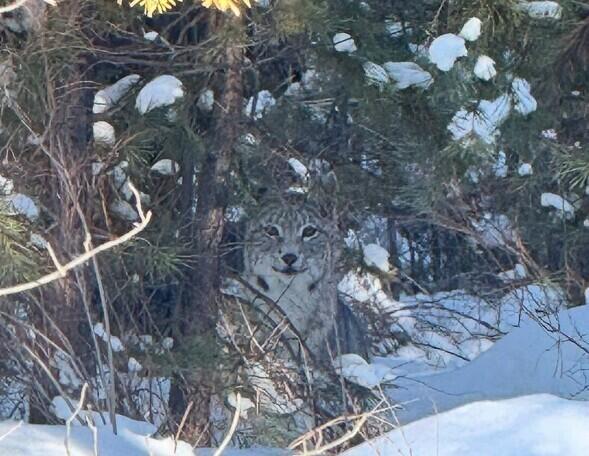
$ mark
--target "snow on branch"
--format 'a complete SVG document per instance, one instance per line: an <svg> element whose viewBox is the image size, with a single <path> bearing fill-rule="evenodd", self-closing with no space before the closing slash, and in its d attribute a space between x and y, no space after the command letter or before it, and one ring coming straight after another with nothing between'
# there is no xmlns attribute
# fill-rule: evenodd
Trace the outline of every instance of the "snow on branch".
<svg viewBox="0 0 589 456"><path fill-rule="evenodd" d="M150 222L152 215L151 210L144 214L139 193L135 187L130 183L128 184L137 201L136 206L141 222L135 224L134 228L119 238L109 241L94 248L90 249L89 238L85 243L86 253L85 253L62 265L57 258L50 244L47 244L47 249L56 269L55 271L40 278L29 282L5 288L0 288L0 296L6 296L30 290L52 282L65 277L69 271L85 263L93 258L98 254L102 252L113 248L128 241L144 230Z"/></svg>

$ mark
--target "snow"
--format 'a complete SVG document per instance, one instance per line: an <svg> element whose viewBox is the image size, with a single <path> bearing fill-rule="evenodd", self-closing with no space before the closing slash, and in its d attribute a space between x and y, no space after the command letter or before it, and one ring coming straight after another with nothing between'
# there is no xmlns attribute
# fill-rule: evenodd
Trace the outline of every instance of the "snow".
<svg viewBox="0 0 589 456"><path fill-rule="evenodd" d="M451 33L438 36L431 44L429 50L429 55L430 61L436 65L440 71L450 71L457 59L468 55L465 45L465 41L464 38Z"/></svg>
<svg viewBox="0 0 589 456"><path fill-rule="evenodd" d="M170 75L160 75L149 82L141 89L136 99L136 108L142 115L152 110L163 106L167 106L171 105L184 96L184 89L181 81L175 77Z"/></svg>
<svg viewBox="0 0 589 456"><path fill-rule="evenodd" d="M542 193L541 198L541 207L552 207L557 209L559 215L567 220L572 220L575 216L575 209L573 205L569 202L560 196L553 193Z"/></svg>
<svg viewBox="0 0 589 456"><path fill-rule="evenodd" d="M465 23L459 34L459 36L463 38L468 41L476 41L480 37L481 31L482 21L476 17L472 17Z"/></svg>
<svg viewBox="0 0 589 456"><path fill-rule="evenodd" d="M528 163L524 163L519 166L518 170L518 174L523 177L525 176L529 176L533 174L533 168L531 164Z"/></svg>
<svg viewBox="0 0 589 456"><path fill-rule="evenodd" d="M131 74L121 79L114 84L98 91L95 95L94 99L93 112L96 114L105 112L114 106L141 78L138 74Z"/></svg>
<svg viewBox="0 0 589 456"><path fill-rule="evenodd" d="M389 391L390 400L400 403L406 403L406 409L398 411L397 416L404 423L426 416L436 411L444 411L473 401L503 399L528 394L552 394L565 398L589 399L589 391L583 388L586 384L585 373L589 366L587 334L589 330L589 308L584 306L553 313L548 307L555 304L533 293L522 301L527 312L519 314L516 307L510 317L515 325L520 318L519 326L515 328L486 351L469 363L457 369L427 376L421 376L417 379L409 376L398 377L395 381L396 389ZM529 307L536 307L539 312Z"/></svg>
<svg viewBox="0 0 589 456"><path fill-rule="evenodd" d="M511 103L509 95L502 95L494 100L481 100L478 105L476 112L469 112L464 109L459 110L454 116L447 128L452 133L453 139L458 140L473 133L486 143L491 144L495 142L496 138L499 134L498 128L507 118L511 109Z"/></svg>
<svg viewBox="0 0 589 456"><path fill-rule="evenodd" d="M397 38L401 37L404 33L409 34L413 31L411 27L408 27L405 23L405 29L403 22L397 21L385 20L385 29L390 38Z"/></svg>
<svg viewBox="0 0 589 456"><path fill-rule="evenodd" d="M99 144L103 144L109 146L113 146L116 141L115 135L115 131L113 126L107 122L103 121L98 121L93 124L93 132L94 142Z"/></svg>
<svg viewBox="0 0 589 456"><path fill-rule="evenodd" d="M336 51L339 52L351 53L357 50L354 40L349 34L345 33L338 33L334 35L332 40Z"/></svg>
<svg viewBox="0 0 589 456"><path fill-rule="evenodd" d="M493 214L487 211L480 220L471 220L472 225L479 236L479 241L485 246L489 248L494 248L504 246L508 243L514 243L517 237L517 234L507 216L503 214Z"/></svg>
<svg viewBox="0 0 589 456"><path fill-rule="evenodd" d="M546 129L541 131L541 136L546 139L555 140L555 142L558 138L558 134L555 129Z"/></svg>
<svg viewBox="0 0 589 456"><path fill-rule="evenodd" d="M432 75L428 72L422 69L418 64L411 62L387 62L382 65L389 77L395 81L397 89L404 89L413 86L426 89L432 84L433 80Z"/></svg>
<svg viewBox="0 0 589 456"><path fill-rule="evenodd" d="M213 110L214 102L214 93L210 88L201 93L198 99L197 104L198 108L206 112L210 112Z"/></svg>
<svg viewBox="0 0 589 456"><path fill-rule="evenodd" d="M256 97L250 97L248 100L244 109L245 114L249 117L253 117L256 121L262 118L266 112L276 104L276 101L272 94L267 90L263 90L257 93L257 99L255 100ZM254 99L255 101L255 110L254 107Z"/></svg>
<svg viewBox="0 0 589 456"><path fill-rule="evenodd" d="M525 396L501 401L483 401L474 403L409 424L363 444L343 452L341 456L376 456L380 455L417 456L465 456L469 455L486 456L585 456L589 447L589 434L586 430L589 425L589 404L562 399L551 395L541 394Z"/></svg>
<svg viewBox="0 0 589 456"><path fill-rule="evenodd" d="M386 70L382 66L377 64L373 62L368 61L363 64L363 69L368 82L368 84L378 86L381 90L388 83L391 81Z"/></svg>
<svg viewBox="0 0 589 456"><path fill-rule="evenodd" d="M154 31L144 32L144 39L148 40L149 41L154 41L158 38L159 34L158 32Z"/></svg>
<svg viewBox="0 0 589 456"><path fill-rule="evenodd" d="M8 195L12 193L14 189L14 185L13 180L4 177L0 175L0 195Z"/></svg>
<svg viewBox="0 0 589 456"><path fill-rule="evenodd" d="M150 169L154 172L158 173L162 175L175 175L179 171L179 167L178 163L173 160L169 159L162 159L153 164Z"/></svg>
<svg viewBox="0 0 589 456"><path fill-rule="evenodd" d="M289 158L288 161L289 164L295 173L299 175L301 179L305 180L307 179L309 175L309 171L305 165L299 160L295 158Z"/></svg>
<svg viewBox="0 0 589 456"><path fill-rule="evenodd" d="M37 233L31 233L30 236L30 243L39 249L46 249L48 244L46 239L44 237Z"/></svg>
<svg viewBox="0 0 589 456"><path fill-rule="evenodd" d="M525 1L520 1L517 6L519 10L526 12L530 17L537 19L547 18L554 19L560 19L562 15L562 8L557 2L551 1L533 1L529 2Z"/></svg>
<svg viewBox="0 0 589 456"><path fill-rule="evenodd" d="M40 214L39 209L32 199L28 196L20 193L14 193L3 198L0 201L4 201L8 206L9 211L16 215L23 215L28 219L33 222L37 220Z"/></svg>
<svg viewBox="0 0 589 456"><path fill-rule="evenodd" d="M504 151L499 151L497 160L493 166L493 171L496 177L503 178L507 177L508 171L507 159L506 155Z"/></svg>
<svg viewBox="0 0 589 456"><path fill-rule="evenodd" d="M140 362L135 359L134 357L130 357L127 364L128 372L137 372L142 371L143 367Z"/></svg>
<svg viewBox="0 0 589 456"><path fill-rule="evenodd" d="M386 381L392 380L395 376L392 372L391 368L379 363L370 364L363 358L359 355L350 353L341 355L335 358L333 364L337 373L343 376L346 380L369 389L371 389Z"/></svg>
<svg viewBox="0 0 589 456"><path fill-rule="evenodd" d="M376 244L369 244L363 246L363 251L364 263L369 267L374 267L385 273L390 272L389 253L386 249Z"/></svg>
<svg viewBox="0 0 589 456"><path fill-rule="evenodd" d="M476 76L481 80L488 81L494 77L497 73L495 66L495 61L491 58L485 55L478 56L478 58L473 71Z"/></svg>
<svg viewBox="0 0 589 456"><path fill-rule="evenodd" d="M515 109L524 116L536 110L537 108L537 102L532 95L530 90L530 86L529 82L524 79L520 78L515 78L512 83L512 89L514 96Z"/></svg>
<svg viewBox="0 0 589 456"><path fill-rule="evenodd" d="M523 279L527 277L527 271L524 265L517 263L514 268L510 270L504 271L498 274L498 277L505 282L508 282Z"/></svg>

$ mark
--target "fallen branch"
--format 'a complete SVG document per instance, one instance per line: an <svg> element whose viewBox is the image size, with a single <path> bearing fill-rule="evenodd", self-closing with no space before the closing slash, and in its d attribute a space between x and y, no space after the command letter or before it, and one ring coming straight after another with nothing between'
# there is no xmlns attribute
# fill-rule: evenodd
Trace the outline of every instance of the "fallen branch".
<svg viewBox="0 0 589 456"><path fill-rule="evenodd" d="M69 271L87 262L100 253L113 248L126 242L134 237L146 228L150 221L152 216L151 210L144 214L141 205L139 193L133 185L129 183L129 187L135 196L137 202L136 207L140 218L140 222L135 224L133 229L115 240L110 241L89 250L64 265L60 264L53 250L48 243L47 249L56 269L53 273L48 274L36 280L6 288L0 288L0 296L6 296L30 290L52 282L65 277Z"/></svg>

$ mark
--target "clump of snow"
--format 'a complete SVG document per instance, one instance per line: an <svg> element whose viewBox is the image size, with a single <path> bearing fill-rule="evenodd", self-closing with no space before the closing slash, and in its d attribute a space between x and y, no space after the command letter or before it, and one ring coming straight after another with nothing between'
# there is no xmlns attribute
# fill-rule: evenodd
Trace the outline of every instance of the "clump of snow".
<svg viewBox="0 0 589 456"><path fill-rule="evenodd" d="M454 139L458 140L470 134L475 134L486 143L490 144L494 143L496 138L499 134L498 128L507 118L511 110L511 103L509 95L503 95L492 101L486 100L480 100L476 112L469 112L464 109L459 110L454 116L447 128L451 132Z"/></svg>
<svg viewBox="0 0 589 456"><path fill-rule="evenodd" d="M567 220L572 220L575 216L575 209L573 205L569 202L560 196L553 193L542 193L541 198L541 207L552 207L556 209L562 218L564 218Z"/></svg>
<svg viewBox="0 0 589 456"><path fill-rule="evenodd" d="M382 89L386 84L390 82L390 79L386 70L382 66L377 64L373 62L368 61L363 64L363 69L368 82L370 85L374 85Z"/></svg>
<svg viewBox="0 0 589 456"><path fill-rule="evenodd" d="M142 115L152 110L163 106L167 106L171 105L184 96L184 89L181 81L172 75L161 75L148 82L140 91L136 100L136 108Z"/></svg>
<svg viewBox="0 0 589 456"><path fill-rule="evenodd" d="M481 31L482 21L476 17L472 17L465 23L459 34L459 36L463 38L468 41L476 41L480 37Z"/></svg>
<svg viewBox="0 0 589 456"><path fill-rule="evenodd" d="M128 368L128 372L140 372L143 368L139 361L137 361L134 357L130 357L127 364Z"/></svg>
<svg viewBox="0 0 589 456"><path fill-rule="evenodd" d="M139 216L133 207L127 201L121 200L115 200L110 206L110 210L116 215L124 220L132 222L139 220Z"/></svg>
<svg viewBox="0 0 589 456"><path fill-rule="evenodd" d="M1 200L7 204L7 208L12 214L17 215L22 215L31 221L35 222L38 218L40 213L38 207L30 197L26 195L19 193L16 193L8 195Z"/></svg>
<svg viewBox="0 0 589 456"><path fill-rule="evenodd" d="M342 456L400 455L423 456L464 456L468 455L485 456L585 456L589 447L589 433L585 432L589 424L589 405L582 401L571 401L546 394L536 394L499 401L483 401L465 405L457 409L426 418L404 426L343 452Z"/></svg>
<svg viewBox="0 0 589 456"><path fill-rule="evenodd" d="M8 195L12 193L14 189L14 185L13 180L4 177L0 175L0 195Z"/></svg>
<svg viewBox="0 0 589 456"><path fill-rule="evenodd" d="M517 234L508 217L503 214L493 214L488 212L483 214L483 217L479 220L472 220L471 222L475 230L480 238L480 242L485 246L489 248L494 248L503 246L507 243L513 243L517 238Z"/></svg>
<svg viewBox="0 0 589 456"><path fill-rule="evenodd" d="M351 53L357 50L354 40L349 34L343 32L335 34L332 40L336 51L339 52Z"/></svg>
<svg viewBox="0 0 589 456"><path fill-rule="evenodd" d="M261 119L268 110L276 104L276 101L272 94L267 90L263 90L258 93L256 97L250 97L247 102L244 111L247 116L252 117L256 120ZM254 100L255 102L255 108L254 105Z"/></svg>
<svg viewBox="0 0 589 456"><path fill-rule="evenodd" d="M518 174L523 177L525 176L529 176L533 174L533 168L531 164L528 163L524 163L519 166L518 170Z"/></svg>
<svg viewBox="0 0 589 456"><path fill-rule="evenodd" d="M385 29L390 38L396 38L401 37L404 33L409 34L413 32L412 28L405 25L405 28L403 22L398 21L386 20L385 23Z"/></svg>
<svg viewBox="0 0 589 456"><path fill-rule="evenodd" d="M201 93L198 99L197 104L198 108L206 112L210 112L213 110L214 102L214 93L210 88Z"/></svg>
<svg viewBox="0 0 589 456"><path fill-rule="evenodd" d="M248 398L241 395L239 403L240 413L241 418L246 419L248 418L248 413L246 412L250 409L255 408L255 403ZM227 399L227 403L232 407L236 409L238 405L238 399L236 393L232 391L228 394Z"/></svg>
<svg viewBox="0 0 589 456"><path fill-rule="evenodd" d="M546 129L546 130L542 130L541 135L543 138L552 140L556 140L558 139L558 135L555 129Z"/></svg>
<svg viewBox="0 0 589 456"><path fill-rule="evenodd" d="M307 179L309 175L309 171L305 165L299 160L295 158L289 158L288 161L289 164L294 171L295 173L299 175L301 179L305 180Z"/></svg>
<svg viewBox="0 0 589 456"><path fill-rule="evenodd" d="M527 277L527 271L524 265L517 263L514 268L510 270L504 271L498 274L498 277L505 282L508 282L523 279Z"/></svg>
<svg viewBox="0 0 589 456"><path fill-rule="evenodd" d="M488 81L494 77L497 73L495 66L495 61L491 58L485 55L478 56L478 58L474 68L474 73L480 80Z"/></svg>
<svg viewBox="0 0 589 456"><path fill-rule="evenodd" d="M436 65L441 71L450 71L457 59L468 55L464 38L451 33L438 36L431 44L429 48L429 55L430 61Z"/></svg>
<svg viewBox="0 0 589 456"><path fill-rule="evenodd" d="M30 238L30 243L36 247L40 249L46 249L48 244L47 241L44 237L37 233L31 233Z"/></svg>
<svg viewBox="0 0 589 456"><path fill-rule="evenodd" d="M144 39L148 40L149 41L154 41L159 37L159 33L155 31L144 32Z"/></svg>
<svg viewBox="0 0 589 456"><path fill-rule="evenodd" d="M532 95L530 90L530 86L529 82L524 79L520 78L515 78L512 83L512 89L514 97L515 107L516 111L520 112L522 115L526 115L536 110L537 108L537 101Z"/></svg>
<svg viewBox="0 0 589 456"><path fill-rule="evenodd" d="M375 267L381 271L386 273L390 272L389 253L386 249L376 244L369 244L363 246L363 251L364 263L369 267Z"/></svg>
<svg viewBox="0 0 589 456"><path fill-rule="evenodd" d="M115 131L113 126L107 122L103 121L98 121L93 124L93 132L94 142L99 144L103 144L109 146L113 146L116 141L115 135Z"/></svg>
<svg viewBox="0 0 589 456"><path fill-rule="evenodd" d="M336 358L333 363L336 372L341 375L347 380L358 385L371 389L386 381L394 380L394 375L391 368L379 363L370 364L363 358L359 355L350 353L341 355Z"/></svg>
<svg viewBox="0 0 589 456"><path fill-rule="evenodd" d="M96 113L101 113L105 112L117 103L141 78L138 74L131 74L121 79L112 85L98 91L95 95L94 99L93 112Z"/></svg>
<svg viewBox="0 0 589 456"><path fill-rule="evenodd" d="M179 171L179 167L178 163L173 160L169 159L162 159L153 164L150 169L154 172L158 173L162 175L175 175Z"/></svg>
<svg viewBox="0 0 589 456"><path fill-rule="evenodd" d="M507 159L506 155L504 151L499 151L497 160L493 166L493 170L496 177L503 178L507 177L508 171Z"/></svg>
<svg viewBox="0 0 589 456"><path fill-rule="evenodd" d="M520 1L517 6L519 10L526 12L531 17L537 19L549 18L550 19L560 19L562 15L562 7L557 2L551 1Z"/></svg>
<svg viewBox="0 0 589 456"><path fill-rule="evenodd" d="M403 89L414 86L426 89L432 84L433 80L432 75L428 72L422 69L418 64L411 62L387 62L382 65L389 77L395 81L397 89Z"/></svg>
<svg viewBox="0 0 589 456"><path fill-rule="evenodd" d="M103 323L96 323L93 328L94 333L99 337L105 342L108 343L109 339L108 335L105 330ZM110 340L111 348L116 352L124 351L125 350L124 346L119 338L115 336L111 335Z"/></svg>
<svg viewBox="0 0 589 456"><path fill-rule="evenodd" d="M74 368L75 362L67 355L60 351L56 351L50 361L50 365L58 370L58 380L61 385L67 386L76 389L82 385L82 380Z"/></svg>

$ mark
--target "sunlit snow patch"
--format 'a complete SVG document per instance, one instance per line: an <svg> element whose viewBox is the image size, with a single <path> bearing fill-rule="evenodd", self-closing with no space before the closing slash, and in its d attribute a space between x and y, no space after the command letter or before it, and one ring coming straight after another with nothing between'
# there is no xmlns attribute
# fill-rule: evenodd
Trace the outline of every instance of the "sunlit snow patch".
<svg viewBox="0 0 589 456"><path fill-rule="evenodd" d="M167 106L171 105L184 96L184 89L181 81L175 77L170 75L161 75L148 82L140 91L136 100L136 108L142 115L152 110L163 106Z"/></svg>
<svg viewBox="0 0 589 456"><path fill-rule="evenodd" d="M364 262L367 266L376 268L383 272L387 273L390 271L389 254L387 250L380 246L376 244L369 244L363 246L363 252Z"/></svg>
<svg viewBox="0 0 589 456"><path fill-rule="evenodd" d="M157 162L150 167L151 171L158 173L162 175L174 175L179 171L179 167L178 163L173 160L169 159L162 159Z"/></svg>
<svg viewBox="0 0 589 456"><path fill-rule="evenodd" d="M518 174L523 177L528 176L533 174L533 169L531 164L527 163L524 163L519 166L518 170Z"/></svg>
<svg viewBox="0 0 589 456"><path fill-rule="evenodd" d="M385 62L383 67L391 78L396 82L396 87L399 89L403 89L414 86L426 89L432 84L433 80L432 75L428 72L422 69L418 64L411 62Z"/></svg>
<svg viewBox="0 0 589 456"><path fill-rule="evenodd" d="M107 122L103 121L98 121L93 124L93 134L94 142L98 144L102 144L108 146L112 146L116 143L115 131L113 126Z"/></svg>
<svg viewBox="0 0 589 456"><path fill-rule="evenodd" d="M530 17L538 19L546 18L553 19L560 19L562 15L562 7L557 2L551 1L522 1L517 4L518 9L527 13Z"/></svg>
<svg viewBox="0 0 589 456"><path fill-rule="evenodd" d="M116 104L141 78L138 74L131 74L121 79L112 85L98 91L95 95L94 99L93 112L96 113L102 113L106 111Z"/></svg>
<svg viewBox="0 0 589 456"><path fill-rule="evenodd" d="M476 134L483 141L488 144L494 143L497 135L499 134L498 128L507 118L511 109L511 103L508 95L503 95L492 101L486 100L480 100L476 112L469 112L464 109L462 109L456 113L447 128L451 132L454 139L458 140L472 133Z"/></svg>
<svg viewBox="0 0 589 456"><path fill-rule="evenodd" d="M246 116L252 117L256 120L261 119L268 110L276 104L276 101L272 94L267 90L263 90L257 93L257 97L250 97L248 100L244 109ZM255 107L253 106L255 101Z"/></svg>
<svg viewBox="0 0 589 456"><path fill-rule="evenodd" d="M560 196L553 193L542 193L541 198L541 207L552 207L556 209L561 217L571 221L575 216L575 209L573 205L569 202Z"/></svg>
<svg viewBox="0 0 589 456"><path fill-rule="evenodd" d="M441 71L449 71L453 66L457 59L468 55L465 45L465 39L454 34L449 33L437 37L431 44L429 48L429 55L430 61L436 65Z"/></svg>
<svg viewBox="0 0 589 456"><path fill-rule="evenodd" d="M495 66L495 61L491 58L485 55L478 56L478 58L474 68L474 74L480 79L487 81L493 78L497 73Z"/></svg>
<svg viewBox="0 0 589 456"><path fill-rule="evenodd" d="M349 34L345 33L337 33L332 39L334 46L335 50L339 52L351 53L357 50L354 40Z"/></svg>
<svg viewBox="0 0 589 456"><path fill-rule="evenodd" d="M479 37L481 33L481 29L482 21L476 17L472 17L465 23L459 34L463 38L468 41L476 41Z"/></svg>
<svg viewBox="0 0 589 456"><path fill-rule="evenodd" d="M386 70L382 66L377 64L373 62L368 61L363 64L363 69L368 82L368 84L378 86L381 90L388 83L391 81Z"/></svg>
<svg viewBox="0 0 589 456"><path fill-rule="evenodd" d="M34 202L29 196L19 193L15 193L3 198L1 201L4 201L8 206L8 210L14 214L22 215L31 221L37 220L39 216L39 210L37 206Z"/></svg>
<svg viewBox="0 0 589 456"><path fill-rule="evenodd" d="M531 113L537 109L537 100L532 96L529 82L521 78L515 78L512 83L512 89L514 98L515 110L524 115Z"/></svg>

